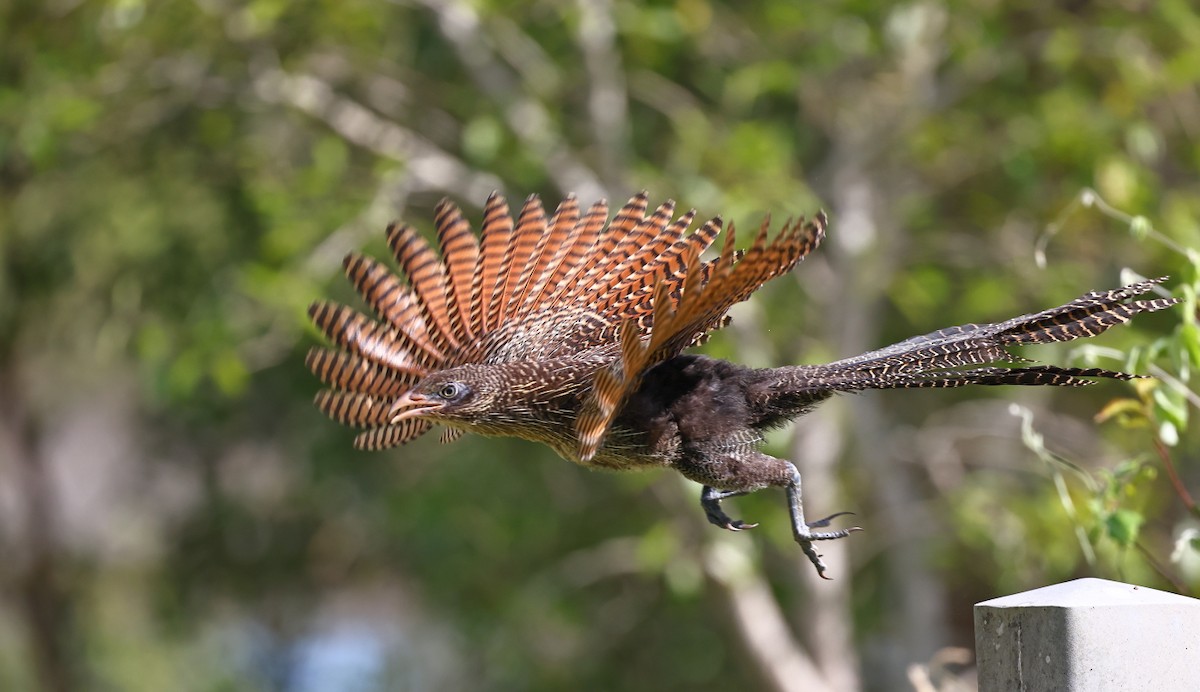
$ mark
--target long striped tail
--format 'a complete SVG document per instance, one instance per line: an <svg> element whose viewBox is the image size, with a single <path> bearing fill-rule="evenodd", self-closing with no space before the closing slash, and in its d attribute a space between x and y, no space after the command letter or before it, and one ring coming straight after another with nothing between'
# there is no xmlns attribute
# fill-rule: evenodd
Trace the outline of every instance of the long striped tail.
<svg viewBox="0 0 1200 692"><path fill-rule="evenodd" d="M1083 386L1095 383L1093 378L1134 379L1137 375L1098 368L1075 368L1050 365L1024 365L1017 367L986 366L990 363L1031 363L1007 351L1012 346L1069 341L1098 335L1113 326L1126 322L1139 313L1162 310L1180 302L1175 298L1132 299L1148 292L1168 277L1163 277L1104 292L1092 292L1058 307L992 324L971 324L943 329L854 357L823 365L777 369L781 378L794 388L812 393L903 388L950 388L971 385L1020 385Z"/></svg>

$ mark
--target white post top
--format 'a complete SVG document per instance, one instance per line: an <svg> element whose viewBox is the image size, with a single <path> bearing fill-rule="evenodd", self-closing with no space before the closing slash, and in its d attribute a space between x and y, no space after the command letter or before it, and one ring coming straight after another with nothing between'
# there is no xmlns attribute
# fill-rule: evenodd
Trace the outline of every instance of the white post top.
<svg viewBox="0 0 1200 692"><path fill-rule="evenodd" d="M1200 608L1200 600L1151 588L1096 578L1082 578L993 599L977 603L976 607L1006 608L1019 607L1062 607L1066 608L1085 607L1165 605L1187 608Z"/></svg>
<svg viewBox="0 0 1200 692"><path fill-rule="evenodd" d="M978 603L974 610L979 692L1125 692L1149 690L1156 692L1197 692L1200 688L1200 600L1139 586L1093 578L1084 578Z"/></svg>

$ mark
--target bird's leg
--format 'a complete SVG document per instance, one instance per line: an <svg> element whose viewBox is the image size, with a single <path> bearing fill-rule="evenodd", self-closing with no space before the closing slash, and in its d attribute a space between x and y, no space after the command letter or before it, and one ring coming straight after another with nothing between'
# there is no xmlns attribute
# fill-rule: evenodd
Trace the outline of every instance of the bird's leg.
<svg viewBox="0 0 1200 692"><path fill-rule="evenodd" d="M814 541L840 539L862 528L856 527L831 531L813 531L828 527L833 519L849 512L837 513L812 522L805 522L802 503L800 473L792 462L772 457L754 448L730 450L728 445L718 446L717 453L712 453L699 446L695 454L683 456L672 464L686 477L703 485L701 504L709 521L719 527L734 530L750 529L753 525L731 519L719 506L721 500L749 493L770 486L784 487L787 493L794 538L822 578L826 578L826 567L812 545Z"/></svg>
<svg viewBox="0 0 1200 692"><path fill-rule="evenodd" d="M833 540L843 538L856 531L861 531L861 527L853 527L832 531L814 531L810 529L827 527L832 519L851 512L840 512L812 522L805 522L801 492L801 475L794 465L790 464L791 468L791 478L787 485L787 494L794 538L815 568L821 578L828 579L825 573L826 567L813 546L813 541L824 540Z"/></svg>
<svg viewBox="0 0 1200 692"><path fill-rule="evenodd" d="M722 509L719 504L723 499L748 494L749 490L721 490L705 485L702 489L700 501L708 520L713 524L719 527L734 531L739 531L756 527L757 523L746 523L740 520L732 520Z"/></svg>

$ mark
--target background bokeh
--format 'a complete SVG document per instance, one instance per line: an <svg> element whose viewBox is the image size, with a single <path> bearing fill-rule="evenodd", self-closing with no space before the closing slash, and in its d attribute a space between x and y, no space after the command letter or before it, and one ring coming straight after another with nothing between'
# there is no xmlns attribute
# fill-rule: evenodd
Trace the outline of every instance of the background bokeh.
<svg viewBox="0 0 1200 692"><path fill-rule="evenodd" d="M821 690L971 689L972 603L1075 577L1097 575L1200 596L1197 511L1200 440L1188 427L1188 374L1200 355L1193 288L1200 204L1200 10L1187 0L854 2L738 1L10 0L0 4L0 690ZM1105 335L1091 349L1055 348L1024 355L1157 373L1162 382L1106 383L1084 390L1003 389L872 393L837 399L769 440L770 451L800 464L811 514L853 509L866 531L823 548L834 582L819 582L791 540L781 492L765 492L728 504L760 528L736 535L707 526L696 502L699 488L670 473L623 476L584 471L527 442L473 438L441 446L433 435L390 453L353 452L350 432L325 420L309 404L317 385L301 361L318 338L303 311L318 296L353 301L339 264L351 248L384 257L383 225L400 217L429 232L434 204L449 195L474 219L494 188L516 202L536 192L552 207L567 191L620 203L640 188L745 226L826 208L833 228L822 250L742 306L705 352L759 366L835 359L948 325L1027 313L1133 277L1172 274L1167 287L1188 302Z"/></svg>

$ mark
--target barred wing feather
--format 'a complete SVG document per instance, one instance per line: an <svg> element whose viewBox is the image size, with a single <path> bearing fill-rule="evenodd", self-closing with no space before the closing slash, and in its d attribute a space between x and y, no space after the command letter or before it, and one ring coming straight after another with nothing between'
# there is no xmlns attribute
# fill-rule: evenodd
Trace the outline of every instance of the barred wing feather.
<svg viewBox="0 0 1200 692"><path fill-rule="evenodd" d="M583 213L576 198L569 195L549 217L536 195L526 199L515 221L504 198L494 193L486 203L478 237L458 207L446 200L435 208L436 250L411 226L393 222L385 234L399 270L353 252L344 259L345 274L374 315L331 302L315 302L308 311L312 321L338 348L313 348L305 363L329 389L318 394L317 407L341 423L367 428L355 441L360 448L377 449L401 444L428 431L429 424L389 425L385 413L389 406L429 373L464 364L492 364L602 354L621 371L615 389L604 381L600 400L621 399L644 369L697 342L720 323L730 305L749 296L764 281L789 269L811 248L796 242L815 226L791 227L773 243L766 244L766 226L744 259L727 242L721 256L706 263L699 260L721 231L722 221L716 217L689 233L695 210L677 216L671 200L650 211L644 191L630 199L609 222L607 201L598 201ZM442 440L456 439L458 433L445 433Z"/></svg>

